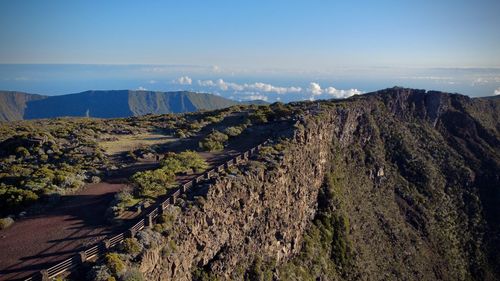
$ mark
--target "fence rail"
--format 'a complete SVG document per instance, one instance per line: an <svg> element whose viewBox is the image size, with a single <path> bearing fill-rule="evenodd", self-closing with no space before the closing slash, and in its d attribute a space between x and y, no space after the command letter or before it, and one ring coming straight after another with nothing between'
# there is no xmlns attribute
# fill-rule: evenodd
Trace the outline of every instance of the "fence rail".
<svg viewBox="0 0 500 281"><path fill-rule="evenodd" d="M236 156L227 162L207 171L203 174L198 176L194 179L186 183L179 185L176 191L163 201L158 203L156 207L150 212L146 214L135 224L125 232L120 233L89 248L45 270L41 270L38 274L33 275L23 280L25 281L44 280L49 280L69 270L94 257L102 255L111 248L123 242L128 237L133 236L139 231L149 225L152 220L159 216L161 212L167 208L169 204L175 204L175 200L183 193L185 193L197 184L205 179L209 179L218 172L222 172L223 170L237 164L243 160L248 158L258 152L262 146L268 144L268 140L263 143L256 146Z"/></svg>

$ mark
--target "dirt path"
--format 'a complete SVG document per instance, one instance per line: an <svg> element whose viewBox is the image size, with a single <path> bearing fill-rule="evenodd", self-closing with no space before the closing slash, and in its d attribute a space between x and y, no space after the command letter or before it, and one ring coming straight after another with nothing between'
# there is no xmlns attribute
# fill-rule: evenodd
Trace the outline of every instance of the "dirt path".
<svg viewBox="0 0 500 281"><path fill-rule="evenodd" d="M116 192L124 188L124 184L103 183L91 184L81 192L70 196L63 197L61 204L44 214L20 220L8 229L0 231L0 280L19 280L49 266L53 263L64 259L76 253L85 246L100 240L112 233L112 229L108 227L104 216L95 214L103 214Z"/></svg>

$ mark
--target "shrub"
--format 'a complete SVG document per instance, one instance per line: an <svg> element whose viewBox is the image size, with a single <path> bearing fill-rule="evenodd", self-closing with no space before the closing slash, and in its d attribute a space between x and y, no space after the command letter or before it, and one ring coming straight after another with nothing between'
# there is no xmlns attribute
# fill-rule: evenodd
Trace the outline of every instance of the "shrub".
<svg viewBox="0 0 500 281"><path fill-rule="evenodd" d="M126 238L123 243L122 246L122 250L128 254L135 256L141 252L142 248L140 244L138 243L137 239L133 238Z"/></svg>
<svg viewBox="0 0 500 281"><path fill-rule="evenodd" d="M26 157L30 156L30 152L25 148L21 146L22 147L17 147L16 150L16 154L17 154L22 157Z"/></svg>
<svg viewBox="0 0 500 281"><path fill-rule="evenodd" d="M175 174L180 173L178 172L182 172L186 169L183 166L176 153L167 153L164 158L161 162L161 165L163 169L170 171Z"/></svg>
<svg viewBox="0 0 500 281"><path fill-rule="evenodd" d="M184 167L184 172L187 170L192 169L196 171L197 172L201 172L207 169L208 165L206 161L197 153L193 151L188 150L183 152L182 152L177 156L179 161L181 162L182 167Z"/></svg>
<svg viewBox="0 0 500 281"><path fill-rule="evenodd" d="M0 202L3 202L0 206L0 211L4 212L10 210L19 208L35 201L38 199L38 195L33 192L29 190L20 189L15 187L2 184L0 187Z"/></svg>
<svg viewBox="0 0 500 281"><path fill-rule="evenodd" d="M47 154L43 154L41 155L40 156L40 160L43 162L47 162L49 158Z"/></svg>
<svg viewBox="0 0 500 281"><path fill-rule="evenodd" d="M199 147L204 150L207 151L219 151L223 150L224 146L224 142L228 140L228 136L225 134L215 130L213 132L206 136L203 140L199 142Z"/></svg>
<svg viewBox="0 0 500 281"><path fill-rule="evenodd" d="M175 181L175 175L171 171L161 168L159 169L135 173L132 177L132 182L135 184L136 188L135 190L138 196L145 197L156 197L164 193L169 186Z"/></svg>
<svg viewBox="0 0 500 281"><path fill-rule="evenodd" d="M12 225L14 222L14 220L10 217L4 217L6 218L1 218L0 221L0 230L3 229L5 229Z"/></svg>
<svg viewBox="0 0 500 281"><path fill-rule="evenodd" d="M266 106L264 107L260 107L257 109L251 114L249 116L250 119L253 124L260 124L267 123L268 121L268 115L270 112L269 108Z"/></svg>
<svg viewBox="0 0 500 281"><path fill-rule="evenodd" d="M240 135L243 131L245 129L244 126L232 126L234 127L229 127L224 130L224 133L231 137L234 137Z"/></svg>
<svg viewBox="0 0 500 281"><path fill-rule="evenodd" d="M91 182L93 183L97 183L101 182L101 178L97 176L92 176L91 178Z"/></svg>
<svg viewBox="0 0 500 281"><path fill-rule="evenodd" d="M121 260L119 255L116 253L110 253L106 254L105 259L106 265L113 274L117 275L121 275L125 269L125 265L123 261Z"/></svg>
<svg viewBox="0 0 500 281"><path fill-rule="evenodd" d="M149 249L153 248L158 247L163 244L164 240L161 234L150 229L140 231L137 235L137 239L138 241L144 248Z"/></svg>
<svg viewBox="0 0 500 281"><path fill-rule="evenodd" d="M132 268L125 273L122 279L122 280L127 281L141 281L145 280L142 273L136 268Z"/></svg>
<svg viewBox="0 0 500 281"><path fill-rule="evenodd" d="M97 265L99 266L94 266L87 275L87 280L98 281L111 281L115 279L111 275L111 273L109 269L106 265Z"/></svg>
<svg viewBox="0 0 500 281"><path fill-rule="evenodd" d="M208 123L217 123L223 120L224 117L222 116L209 116L204 118L204 121Z"/></svg>

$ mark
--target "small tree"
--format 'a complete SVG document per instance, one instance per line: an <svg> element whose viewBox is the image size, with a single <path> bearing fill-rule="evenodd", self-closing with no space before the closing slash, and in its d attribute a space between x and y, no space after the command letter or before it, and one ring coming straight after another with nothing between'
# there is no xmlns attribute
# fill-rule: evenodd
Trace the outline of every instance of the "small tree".
<svg viewBox="0 0 500 281"><path fill-rule="evenodd" d="M224 149L224 142L225 142L229 139L227 135L216 130L213 131L213 132L206 136L203 140L199 142L199 147L204 150L207 151L220 151Z"/></svg>
<svg viewBox="0 0 500 281"><path fill-rule="evenodd" d="M206 161L197 153L193 151L187 150L188 151L181 152L178 156L178 158L182 165L186 169L192 169L196 171L197 172L201 172L207 169L208 165Z"/></svg>
<svg viewBox="0 0 500 281"><path fill-rule="evenodd" d="M174 173L168 170L162 168L154 170L135 173L132 177L132 181L136 186L136 190L138 196L145 197L156 197L161 194L163 194L170 185L175 181L175 177Z"/></svg>

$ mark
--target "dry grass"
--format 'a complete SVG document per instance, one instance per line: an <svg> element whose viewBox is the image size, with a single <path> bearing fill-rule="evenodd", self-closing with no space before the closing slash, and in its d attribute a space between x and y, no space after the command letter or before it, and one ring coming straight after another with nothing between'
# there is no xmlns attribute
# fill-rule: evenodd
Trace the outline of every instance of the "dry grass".
<svg viewBox="0 0 500 281"><path fill-rule="evenodd" d="M144 133L132 135L107 135L103 136L103 139L110 138L114 138L117 140L107 141L102 141L98 143L105 151L107 155L112 155L133 150L144 147L155 145L162 144L176 140L174 137L157 133L149 132L148 133Z"/></svg>

